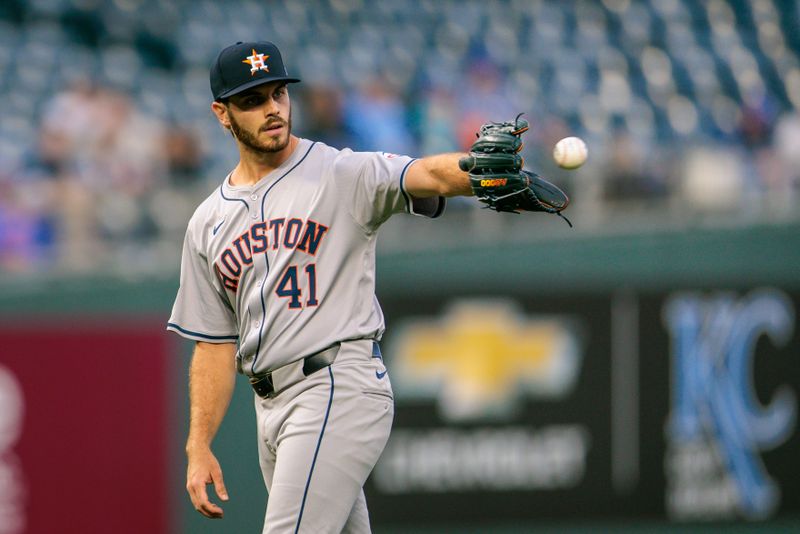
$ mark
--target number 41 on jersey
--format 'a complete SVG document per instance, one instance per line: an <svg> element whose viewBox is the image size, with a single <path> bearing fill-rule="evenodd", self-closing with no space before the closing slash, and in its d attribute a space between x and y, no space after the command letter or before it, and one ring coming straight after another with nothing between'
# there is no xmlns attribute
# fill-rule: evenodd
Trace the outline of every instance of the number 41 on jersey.
<svg viewBox="0 0 800 534"><path fill-rule="evenodd" d="M275 292L277 296L284 298L289 298L288 307L291 309L300 309L304 307L312 307L318 305L317 295L316 274L316 268L315 264L309 264L303 269L306 275L304 281L307 282L308 297L304 304L301 299L303 291L300 287L299 280L302 274L298 275L298 267L295 265L289 266L278 283Z"/></svg>

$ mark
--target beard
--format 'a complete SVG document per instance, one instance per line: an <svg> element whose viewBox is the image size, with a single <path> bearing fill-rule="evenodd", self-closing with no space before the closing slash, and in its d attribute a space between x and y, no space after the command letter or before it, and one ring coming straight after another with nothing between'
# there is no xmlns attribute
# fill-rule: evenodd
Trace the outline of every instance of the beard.
<svg viewBox="0 0 800 534"><path fill-rule="evenodd" d="M229 116L231 131L236 139L250 150L259 154L270 154L282 151L288 146L290 138L292 126L291 111L288 121L284 121L281 119L272 119L260 127L258 131L254 133L242 127L236 120L232 114ZM285 130L280 134L276 136L271 136L266 140L260 139L259 134L267 128L279 124L286 126Z"/></svg>

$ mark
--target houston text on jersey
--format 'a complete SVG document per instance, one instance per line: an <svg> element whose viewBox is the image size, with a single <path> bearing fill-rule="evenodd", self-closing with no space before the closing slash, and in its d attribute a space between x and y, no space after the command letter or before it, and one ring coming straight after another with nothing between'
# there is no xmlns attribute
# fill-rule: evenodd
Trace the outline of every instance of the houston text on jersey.
<svg viewBox="0 0 800 534"><path fill-rule="evenodd" d="M246 231L237 237L223 252L215 262L215 270L226 289L236 292L238 288L239 280L244 270L252 264L254 255L265 253L268 249L276 250L280 247L292 250L302 251L314 257L329 227L315 221L296 218L278 218L254 224Z"/></svg>

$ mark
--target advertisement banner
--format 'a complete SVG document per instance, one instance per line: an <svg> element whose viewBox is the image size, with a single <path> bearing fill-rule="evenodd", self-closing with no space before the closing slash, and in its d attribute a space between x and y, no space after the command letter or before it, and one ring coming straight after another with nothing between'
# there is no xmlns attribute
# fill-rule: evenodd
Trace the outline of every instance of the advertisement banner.
<svg viewBox="0 0 800 534"><path fill-rule="evenodd" d="M382 344L397 404L393 434L367 486L371 512L377 521L389 523L638 518L681 522L745 520L763 521L800 511L800 488L793 474L800 471L797 425L797 396L800 391L800 336L796 322L797 299L773 287L740 292L682 292L640 295L624 291L612 295L530 300L523 296L387 302L389 328Z"/></svg>
<svg viewBox="0 0 800 534"><path fill-rule="evenodd" d="M0 534L169 533L169 478L166 403L167 365L169 356L160 324L62 324L37 321L37 324L17 322L0 324Z"/></svg>
<svg viewBox="0 0 800 534"><path fill-rule="evenodd" d="M783 292L773 289L759 289L746 294L722 293L682 293L670 295L662 307L662 322L669 336L671 375L669 412L664 421L665 510L668 517L679 520L736 519L761 520L773 517L781 509L798 509L798 478L789 474L798 472L797 399L800 388L798 332L796 326L796 304Z"/></svg>

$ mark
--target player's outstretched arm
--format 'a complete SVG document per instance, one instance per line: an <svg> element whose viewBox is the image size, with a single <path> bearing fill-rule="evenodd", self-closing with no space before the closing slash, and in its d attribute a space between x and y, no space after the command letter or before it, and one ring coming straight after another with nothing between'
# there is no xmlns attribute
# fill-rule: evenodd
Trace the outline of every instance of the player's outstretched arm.
<svg viewBox="0 0 800 534"><path fill-rule="evenodd" d="M463 153L449 153L422 158L409 167L405 180L405 190L415 197L420 198L439 196L451 197L456 196L469 196L473 195L468 174L459 168L459 159L467 155Z"/></svg>
<svg viewBox="0 0 800 534"><path fill-rule="evenodd" d="M214 518L223 518L223 509L209 500L206 485L213 483L217 494L221 500L227 501L228 497L219 463L211 450L211 443L227 410L235 386L235 345L230 343L218 344L197 342L190 368L190 426L186 449L188 463L186 488L196 510L207 517Z"/></svg>
<svg viewBox="0 0 800 534"><path fill-rule="evenodd" d="M528 129L528 122L519 115L511 122L489 122L481 126L468 154L447 154L421 159L409 168L405 185L406 191L416 197L473 195L487 207L500 212L540 211L559 215L570 223L561 213L570 204L567 195L556 186L535 173L523 169L524 161L520 153L523 147L522 136Z"/></svg>

